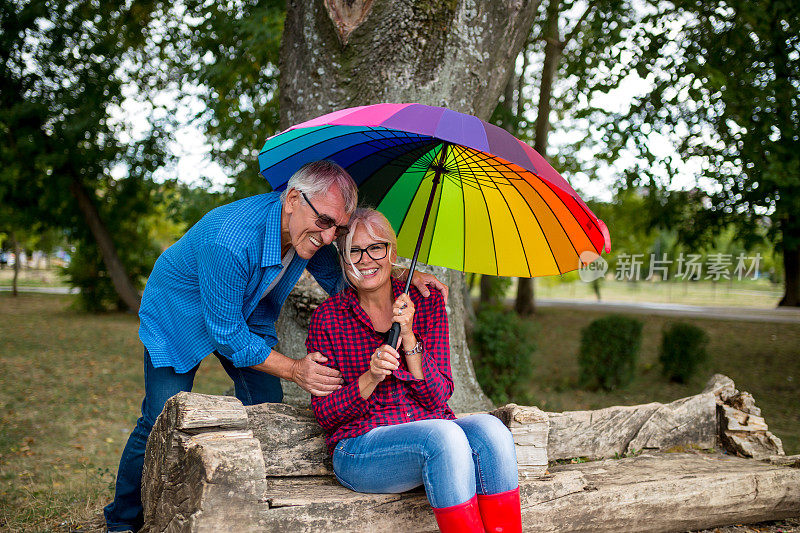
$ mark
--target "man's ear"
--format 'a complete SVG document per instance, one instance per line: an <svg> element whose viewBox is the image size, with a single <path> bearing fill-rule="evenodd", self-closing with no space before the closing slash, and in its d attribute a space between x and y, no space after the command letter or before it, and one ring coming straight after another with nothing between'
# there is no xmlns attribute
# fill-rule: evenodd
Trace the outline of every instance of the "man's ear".
<svg viewBox="0 0 800 533"><path fill-rule="evenodd" d="M300 192L294 188L290 188L287 192L286 199L285 197L284 207L287 213L291 214L298 207L300 199Z"/></svg>

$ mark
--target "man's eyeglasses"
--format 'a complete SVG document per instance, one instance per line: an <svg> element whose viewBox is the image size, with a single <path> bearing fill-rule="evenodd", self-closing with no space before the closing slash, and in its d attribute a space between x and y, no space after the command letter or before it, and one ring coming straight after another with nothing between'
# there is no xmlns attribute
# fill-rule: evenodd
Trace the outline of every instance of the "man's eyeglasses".
<svg viewBox="0 0 800 533"><path fill-rule="evenodd" d="M338 238L348 234L350 229L346 226L340 225L336 225L335 220L329 216L324 214L320 214L309 200L305 193L301 193L305 200L317 216L317 218L315 222L317 227L324 230L330 229L331 227L336 226L335 238Z"/></svg>
<svg viewBox="0 0 800 533"><path fill-rule="evenodd" d="M349 253L349 257L352 264L356 264L361 261L365 252L372 259L376 261L380 260L386 257L388 250L388 243L383 242L381 243L375 243L363 248L355 246L351 247Z"/></svg>

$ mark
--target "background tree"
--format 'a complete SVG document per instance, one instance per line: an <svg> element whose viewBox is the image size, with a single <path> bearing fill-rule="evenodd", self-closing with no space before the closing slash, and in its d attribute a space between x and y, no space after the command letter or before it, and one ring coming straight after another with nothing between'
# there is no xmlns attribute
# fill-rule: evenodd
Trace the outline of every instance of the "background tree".
<svg viewBox="0 0 800 533"><path fill-rule="evenodd" d="M381 102L415 102L443 106L488 120L511 73L509 67L516 58L528 35L536 12L537 1L456 2L442 1L416 2L400 0L382 2L331 0L324 2L289 1L280 56L280 98L281 128L336 109ZM452 400L458 410L485 403L472 371L462 323L451 323L451 347L454 375L457 387ZM451 289L449 306L455 316L463 316L464 305L463 274L451 273L444 276Z"/></svg>
<svg viewBox="0 0 800 533"><path fill-rule="evenodd" d="M684 161L695 160L701 164L699 176L714 185L708 196L708 207L694 226L722 227L734 222L742 235L751 237L760 231L760 221L766 214L771 221L769 236L782 251L785 276L784 295L779 305L800 306L800 176L799 128L800 101L800 4L778 0L718 0L712 1L678 0L649 3L643 22L614 53L628 60L616 70L619 77L634 73L649 82L651 88L626 112L596 123L604 130L602 153L614 160L624 151L632 151L644 164L628 169L628 183L653 183L672 178L681 166L669 156L659 155L652 142L651 131L676 139L677 153Z"/></svg>
<svg viewBox="0 0 800 533"><path fill-rule="evenodd" d="M159 57L170 74L161 81L161 89L180 95L187 106L195 111L189 118L192 123L203 131L211 146L211 158L222 167L231 179L229 186L230 200L268 191L270 186L258 173L257 155L266 138L278 131L278 58L286 6L285 0L233 0L229 2L209 2L198 0L182 0L165 7L166 35L159 45Z"/></svg>
<svg viewBox="0 0 800 533"><path fill-rule="evenodd" d="M102 259L102 271L113 287L120 301L130 309L138 310L141 280L133 278L118 250L120 245L128 246L132 255L145 246L141 239L116 242L120 235L109 230L108 220L118 215L120 205L128 198L147 193L149 177L165 160L164 143L165 118L151 117L150 130L143 133L135 132L119 119L124 87L134 68L138 80L145 83L152 72L142 53L151 37L147 30L155 3L150 1L121 4L71 0L16 2L1 0L0 5L0 135L3 139L0 155L0 202L14 212L48 225L69 228L85 249L94 248ZM116 180L111 173L115 169L125 175L125 180Z"/></svg>

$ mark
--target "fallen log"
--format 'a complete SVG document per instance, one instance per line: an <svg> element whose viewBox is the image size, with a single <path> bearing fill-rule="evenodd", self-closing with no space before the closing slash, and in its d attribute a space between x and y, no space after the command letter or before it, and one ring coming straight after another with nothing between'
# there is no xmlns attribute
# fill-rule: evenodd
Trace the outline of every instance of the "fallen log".
<svg viewBox="0 0 800 533"><path fill-rule="evenodd" d="M550 460L578 457L595 458L613 457L644 450L657 450L680 446L692 446L700 448L714 448L717 442L716 400L713 393L709 392L675 401L668 404L654 403L631 406L617 406L591 411L571 411L560 413L547 413L550 425L548 444L548 456Z"/></svg>
<svg viewBox="0 0 800 533"><path fill-rule="evenodd" d="M714 448L719 432L734 431L741 436L766 434L765 424L754 403L733 388L733 381L716 379L705 393L666 404L651 404L572 413L545 413L534 407L509 405L492 412L507 424L515 438L520 469L525 531L679 531L800 516L800 471L797 458L785 458L781 449L760 461L715 453L655 453L666 448ZM245 407L235 398L181 393L169 399L150 436L146 452L143 485L146 532L187 531L434 531L435 523L423 490L387 495L369 495L352 492L335 482L320 430L309 410L276 403ZM553 465L545 474L548 458L630 453L635 451L635 458ZM730 408L744 413L751 417L743 422Z"/></svg>

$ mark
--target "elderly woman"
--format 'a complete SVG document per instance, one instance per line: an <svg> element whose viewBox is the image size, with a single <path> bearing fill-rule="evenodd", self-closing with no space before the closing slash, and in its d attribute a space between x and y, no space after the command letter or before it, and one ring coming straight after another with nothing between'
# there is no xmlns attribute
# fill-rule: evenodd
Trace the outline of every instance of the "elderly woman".
<svg viewBox="0 0 800 533"><path fill-rule="evenodd" d="M508 429L497 418L483 413L457 419L446 402L454 391L449 358L448 324L443 297L435 289L427 299L412 287L410 294L402 294L403 284L391 276L396 254L396 236L386 218L377 211L357 208L350 221L350 232L336 241L349 287L328 299L313 314L307 344L308 352L319 352L329 359L326 364L340 371L345 385L328 396L312 398L313 411L325 434L336 477L347 488L364 493L398 493L423 485L442 532L520 532L521 528L518 476L513 440ZM401 325L400 345L396 349L386 344L387 333L394 321Z"/></svg>

